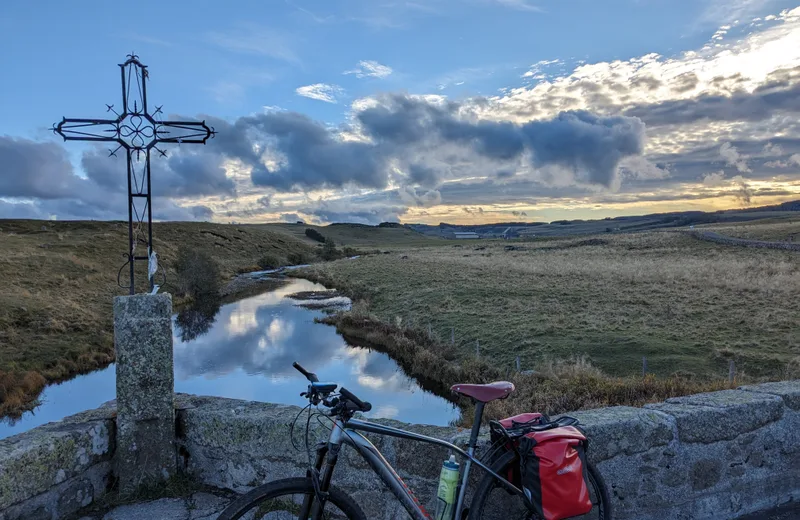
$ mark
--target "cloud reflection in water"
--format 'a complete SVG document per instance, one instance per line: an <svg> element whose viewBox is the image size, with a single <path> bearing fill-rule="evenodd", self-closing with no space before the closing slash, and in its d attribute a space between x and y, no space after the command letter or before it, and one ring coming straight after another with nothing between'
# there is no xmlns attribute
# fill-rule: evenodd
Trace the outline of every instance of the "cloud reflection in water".
<svg viewBox="0 0 800 520"><path fill-rule="evenodd" d="M183 392L302 405L304 401L298 395L306 386L306 380L291 367L292 362L297 361L319 375L321 379L338 383L373 403L372 417L389 417L407 421L431 424L445 424L458 417L458 411L447 401L424 391L385 354L348 346L333 327L315 323L313 318L322 316L321 312L298 307L284 296L298 291L323 290L322 286L303 280L295 280L277 290L222 306L208 332L188 341L181 341L179 327L175 327L175 361L176 389Z"/></svg>

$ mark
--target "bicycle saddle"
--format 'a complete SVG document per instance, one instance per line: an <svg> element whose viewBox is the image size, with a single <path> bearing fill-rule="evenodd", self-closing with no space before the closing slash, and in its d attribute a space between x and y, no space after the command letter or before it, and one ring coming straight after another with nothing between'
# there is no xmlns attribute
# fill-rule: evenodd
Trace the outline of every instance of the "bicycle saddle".
<svg viewBox="0 0 800 520"><path fill-rule="evenodd" d="M467 396L484 403L498 399L506 399L515 389L513 383L505 381L499 381L486 384L458 384L451 386L451 391L463 395Z"/></svg>

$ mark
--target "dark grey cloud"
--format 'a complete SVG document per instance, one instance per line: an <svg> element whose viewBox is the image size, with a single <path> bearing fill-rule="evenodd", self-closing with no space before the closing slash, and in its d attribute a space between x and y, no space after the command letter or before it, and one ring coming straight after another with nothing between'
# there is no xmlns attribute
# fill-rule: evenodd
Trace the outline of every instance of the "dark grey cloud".
<svg viewBox="0 0 800 520"><path fill-rule="evenodd" d="M704 94L695 98L665 101L660 103L635 106L626 110L625 115L639 118L649 126L680 125L706 120L713 121L759 121L767 119L778 113L800 113L800 82L792 82L792 78L796 78L794 71L798 69L771 76L769 81L752 92L737 90L730 95L714 94Z"/></svg>
<svg viewBox="0 0 800 520"><path fill-rule="evenodd" d="M451 102L435 105L421 99L396 95L385 98L383 104L363 111L357 116L366 134L376 141L395 147L408 147L441 143L454 143L467 146L481 156L490 160L503 161L515 159L529 151L534 167L556 165L568 170L580 181L609 187L614 184L619 162L627 156L640 155L644 150L645 125L636 118L623 116L607 117L597 116L585 111L565 112L550 120L534 121L521 125L504 122L472 121L458 117L459 104ZM428 169L423 177L417 172L412 172L412 178L423 179L429 182L431 173Z"/></svg>
<svg viewBox="0 0 800 520"><path fill-rule="evenodd" d="M687 72L676 77L671 85L671 90L678 93L684 93L693 90L697 85L699 81L697 75L693 72Z"/></svg>
<svg viewBox="0 0 800 520"><path fill-rule="evenodd" d="M534 166L558 165L573 171L577 177L589 183L609 187L613 185L619 164L623 158L642 154L644 149L645 133L645 126L639 119L621 116L611 117L599 117L587 112L563 113L551 121L535 121L522 126L522 130L533 153Z"/></svg>
<svg viewBox="0 0 800 520"><path fill-rule="evenodd" d="M40 142L0 135L0 196L51 199L67 196L80 189L81 179L75 175L65 150L60 144L53 142Z"/></svg>
<svg viewBox="0 0 800 520"><path fill-rule="evenodd" d="M214 215L214 211L207 206L201 205L196 205L185 208L195 218L192 220L197 220L210 221Z"/></svg>
<svg viewBox="0 0 800 520"><path fill-rule="evenodd" d="M83 154L82 161L87 177L77 176L62 145L50 141L39 142L0 136L0 196L9 199L0 206L0 215L5 218L39 218L116 220L127 218L126 169L124 157L108 157L107 152L93 148ZM182 207L170 200L169 196L188 196L221 191L230 192L232 186L220 181L218 177L208 178L220 174L201 159L190 159L179 154L179 160L170 166L155 167L157 159L153 158L153 217L159 220L185 220L208 219L212 216L211 210L204 206ZM199 187L193 184L189 172L198 172Z"/></svg>
<svg viewBox="0 0 800 520"><path fill-rule="evenodd" d="M161 196L182 197L213 195L235 195L235 183L227 177L223 164L223 156L206 150L199 151L169 150L166 158L154 155L151 160L151 180L153 193ZM104 189L111 191L127 191L127 168L125 155L118 152L116 156L110 156L104 148L97 147L84 153L81 160L82 166L88 178ZM134 161L134 167L139 177L144 168L144 157L139 161Z"/></svg>
<svg viewBox="0 0 800 520"><path fill-rule="evenodd" d="M631 86L635 88L639 88L644 87L651 91L656 89L661 86L662 82L656 78L650 75L645 75L643 76L638 76L632 79Z"/></svg>
<svg viewBox="0 0 800 520"><path fill-rule="evenodd" d="M300 222L298 221L303 221L305 220L296 213L284 213L280 215L280 217L283 222L291 223Z"/></svg>
<svg viewBox="0 0 800 520"><path fill-rule="evenodd" d="M365 187L382 188L388 183L387 157L374 146L363 142L340 140L334 131L302 114L282 111L243 117L231 123L216 119L205 118L213 123L218 132L217 137L210 145L212 150L238 159L252 168L251 177L254 185L271 187L281 191L288 191L326 187L340 187L350 182ZM265 165L259 151L270 145L287 158L285 164L272 170Z"/></svg>

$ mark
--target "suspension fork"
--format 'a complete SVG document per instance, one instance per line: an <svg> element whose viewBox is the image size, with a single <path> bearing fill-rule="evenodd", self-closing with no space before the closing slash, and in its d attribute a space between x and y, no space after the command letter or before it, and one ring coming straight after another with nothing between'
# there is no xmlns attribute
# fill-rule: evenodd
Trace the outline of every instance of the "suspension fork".
<svg viewBox="0 0 800 520"><path fill-rule="evenodd" d="M306 495L301 508L299 518L305 519L310 517L314 520L321 520L334 470L341 447L341 441L342 431L337 420L332 429L330 438L328 442L318 444L316 450L316 458L313 470L308 471L307 477L311 479L314 485L314 496Z"/></svg>

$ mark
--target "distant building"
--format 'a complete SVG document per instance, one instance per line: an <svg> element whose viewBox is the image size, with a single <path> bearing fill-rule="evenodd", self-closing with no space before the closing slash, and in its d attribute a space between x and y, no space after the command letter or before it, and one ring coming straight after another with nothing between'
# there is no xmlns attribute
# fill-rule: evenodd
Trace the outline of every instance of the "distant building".
<svg viewBox="0 0 800 520"><path fill-rule="evenodd" d="M480 237L477 233L473 232L454 232L454 238L459 239L479 239Z"/></svg>
<svg viewBox="0 0 800 520"><path fill-rule="evenodd" d="M518 232L514 229L510 227L508 227L503 231L502 236L503 239L510 239L517 238L520 236Z"/></svg>

